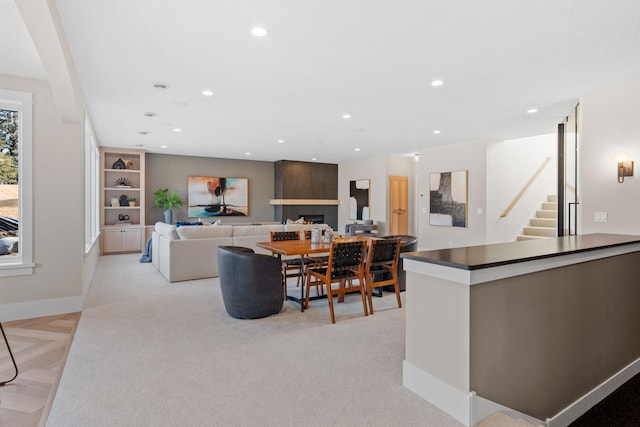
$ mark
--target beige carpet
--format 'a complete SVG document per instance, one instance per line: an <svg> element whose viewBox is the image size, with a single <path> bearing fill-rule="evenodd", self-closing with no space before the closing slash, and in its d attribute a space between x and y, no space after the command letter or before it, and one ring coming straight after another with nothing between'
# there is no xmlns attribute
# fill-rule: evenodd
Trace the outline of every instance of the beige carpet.
<svg viewBox="0 0 640 427"><path fill-rule="evenodd" d="M384 298L374 298L376 315L363 317L359 296L348 296L344 304L336 304L336 325L330 324L327 300L314 301L310 309L301 314L298 304L287 302L279 315L257 320L231 319L224 311L217 278L168 284L151 265L138 263L139 255L116 255L101 258L47 424L51 427L137 426L461 426L458 422L402 386L402 362L404 358L404 309L396 309L394 295L386 292Z"/></svg>

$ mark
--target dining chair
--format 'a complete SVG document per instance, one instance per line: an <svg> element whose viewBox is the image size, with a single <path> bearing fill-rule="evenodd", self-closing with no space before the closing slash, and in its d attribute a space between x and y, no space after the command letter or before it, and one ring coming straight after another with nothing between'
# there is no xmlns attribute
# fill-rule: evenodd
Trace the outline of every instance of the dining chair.
<svg viewBox="0 0 640 427"><path fill-rule="evenodd" d="M401 243L401 238L394 238L390 239L372 239L370 244L366 263L365 264L365 274L366 290L370 313L374 314L372 295L373 288L375 288L393 285L397 300L398 308L402 307L401 303L400 290L397 267L399 258Z"/></svg>
<svg viewBox="0 0 640 427"><path fill-rule="evenodd" d="M368 312L365 293L364 264L366 245L366 241L355 241L353 242L334 242L331 247L328 263L326 267L311 267L307 269L306 278L306 289L305 308L309 307L309 294L310 286L317 284L325 287L330 311L331 322L335 323L333 295L344 296L344 294L359 291L362 300L364 315L367 316ZM331 287L335 282L339 285L337 288Z"/></svg>
<svg viewBox="0 0 640 427"><path fill-rule="evenodd" d="M320 254L315 254L315 255L305 257L309 260L317 267L322 267L327 265L329 256ZM305 239L307 240L311 240L311 235L312 231L310 230L305 230ZM323 236L325 231L326 230L322 230Z"/></svg>
<svg viewBox="0 0 640 427"><path fill-rule="evenodd" d="M313 265L314 261L305 257L294 257L281 259L282 263L283 285L286 291L287 278L296 278L296 287L300 287L300 282L304 273L304 267L308 265ZM271 241L283 241L300 240L300 231L277 231L269 233ZM319 292L318 287L316 287L316 293Z"/></svg>

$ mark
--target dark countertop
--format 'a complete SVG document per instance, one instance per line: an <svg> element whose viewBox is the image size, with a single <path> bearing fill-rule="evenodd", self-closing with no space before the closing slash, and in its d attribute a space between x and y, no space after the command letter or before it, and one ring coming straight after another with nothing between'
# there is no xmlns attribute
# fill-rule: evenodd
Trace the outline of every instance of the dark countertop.
<svg viewBox="0 0 640 427"><path fill-rule="evenodd" d="M588 234L584 235L572 236L557 238L528 240L524 241L426 251L401 253L402 258L467 270L475 270L529 261L536 260L601 249L640 243L640 236L611 234Z"/></svg>

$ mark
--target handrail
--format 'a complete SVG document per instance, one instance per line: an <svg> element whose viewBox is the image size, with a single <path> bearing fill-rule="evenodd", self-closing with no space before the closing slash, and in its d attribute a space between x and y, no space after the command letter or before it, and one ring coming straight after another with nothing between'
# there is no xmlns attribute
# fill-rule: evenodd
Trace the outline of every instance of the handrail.
<svg viewBox="0 0 640 427"><path fill-rule="evenodd" d="M575 187L574 187L571 185L567 183L566 185L565 183L565 189L567 189L572 192L575 193L576 191Z"/></svg>
<svg viewBox="0 0 640 427"><path fill-rule="evenodd" d="M535 180L539 176L542 171L551 160L551 157L547 157L543 163L534 174L528 181L501 215L500 217L503 218L507 216L511 211L516 204Z"/></svg>

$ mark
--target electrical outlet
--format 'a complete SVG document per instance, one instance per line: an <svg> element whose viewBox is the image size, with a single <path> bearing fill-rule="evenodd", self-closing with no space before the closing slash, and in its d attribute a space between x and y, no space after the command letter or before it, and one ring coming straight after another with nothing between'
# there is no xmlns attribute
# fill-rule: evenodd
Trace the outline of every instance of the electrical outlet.
<svg viewBox="0 0 640 427"><path fill-rule="evenodd" d="M607 212L594 212L594 222L601 223L605 223L608 221Z"/></svg>

